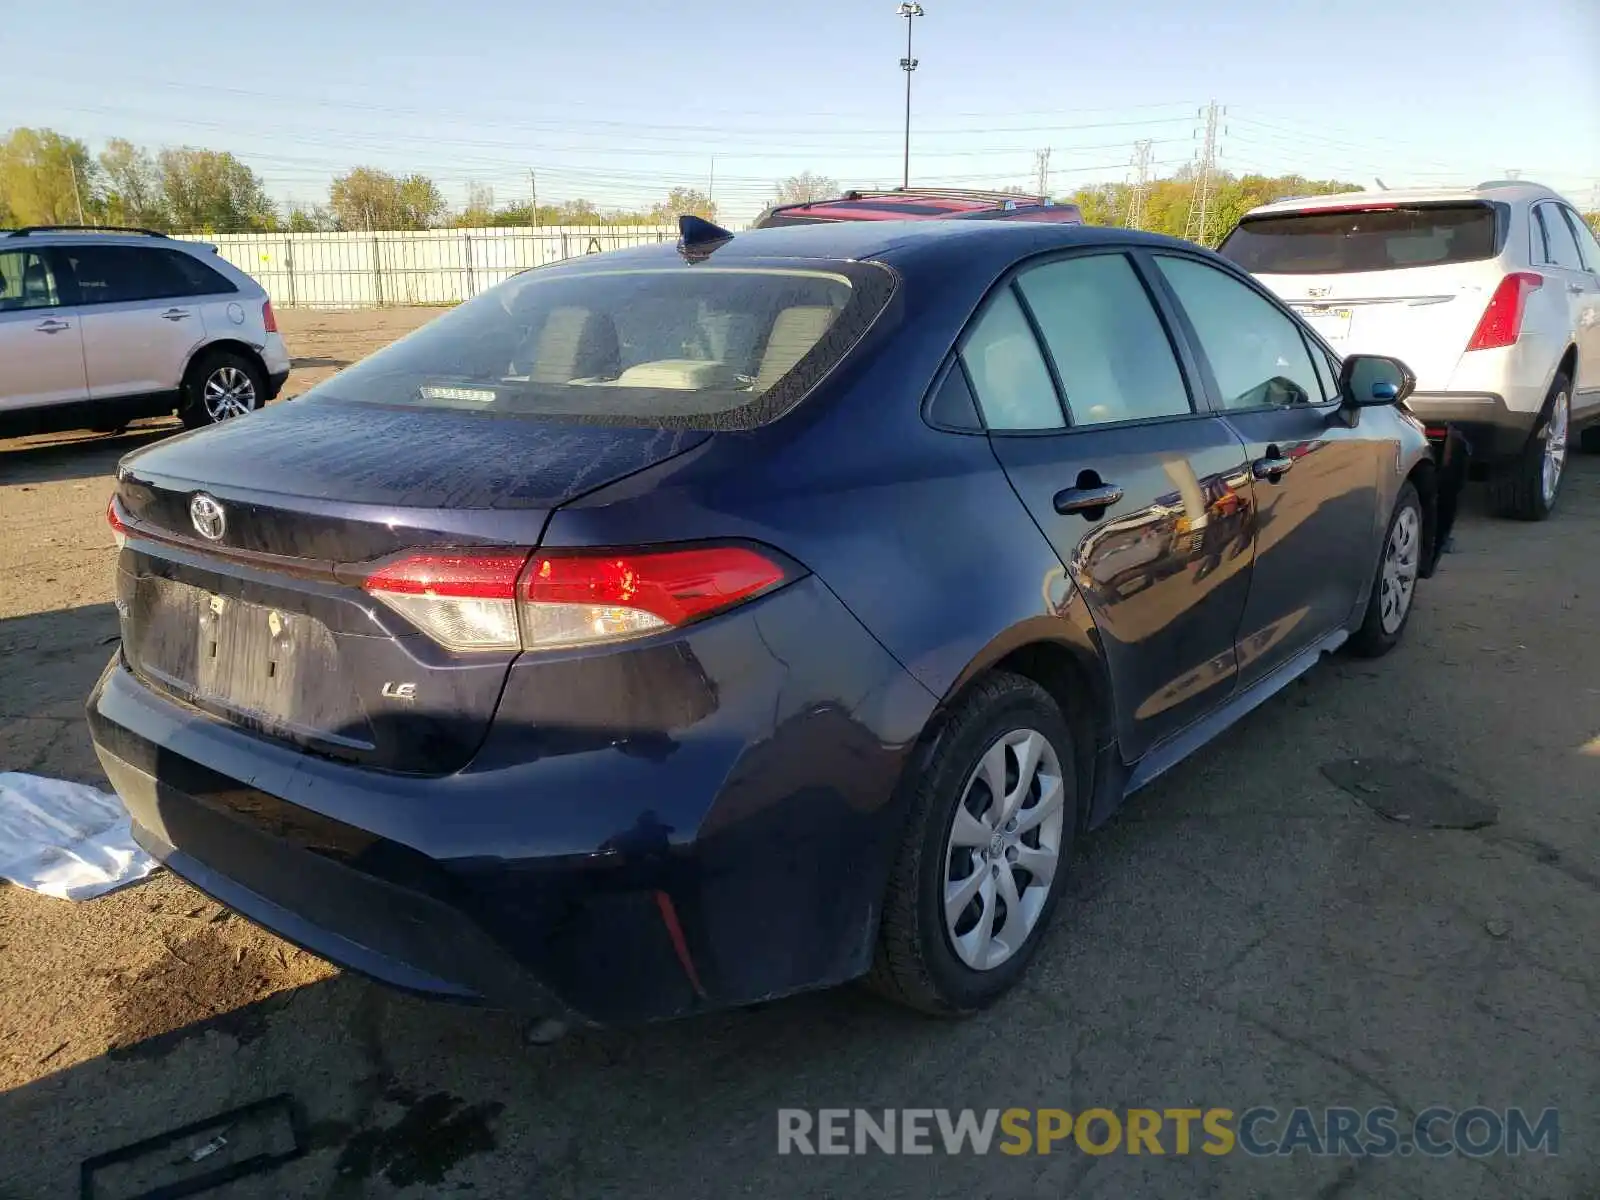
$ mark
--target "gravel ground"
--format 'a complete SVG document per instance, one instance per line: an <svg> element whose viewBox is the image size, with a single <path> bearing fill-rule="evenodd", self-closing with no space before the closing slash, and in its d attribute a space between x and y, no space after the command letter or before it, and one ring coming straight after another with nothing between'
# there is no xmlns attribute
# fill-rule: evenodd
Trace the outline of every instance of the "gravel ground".
<svg viewBox="0 0 1600 1200"><path fill-rule="evenodd" d="M116 895L76 906L0 885L0 1197L69 1196L82 1158L276 1092L293 1092L311 1121L307 1157L211 1193L220 1196L429 1196L988 1195L1544 1198L1600 1196L1600 952L1600 641L1600 458L1577 456L1559 516L1540 526L1491 521L1474 490L1440 577L1424 585L1405 645L1380 663L1332 659L1131 802L1110 828L1081 845L1065 905L1025 987L988 1015L956 1025L913 1019L850 990L669 1026L577 1034L546 1050L526 1049L509 1017L406 998L347 975L249 926L164 872ZM1088 1156L1066 1142L1049 1156L786 1158L775 1153L779 1107L1111 1107L1396 1107L1404 1120L1430 1106L1560 1109L1560 1156L1355 1158L1181 1154ZM65 437L0 443L0 768L103 783L81 720L81 703L115 640L108 576L114 551L102 514L116 458L172 431L157 423L116 438ZM279 314L297 361L291 395L432 315L406 311L311 314ZM1420 830L1376 815L1381 782L1329 778L1351 760L1393 766L1411 808L1441 785L1498 810L1496 823L1474 830Z"/></svg>

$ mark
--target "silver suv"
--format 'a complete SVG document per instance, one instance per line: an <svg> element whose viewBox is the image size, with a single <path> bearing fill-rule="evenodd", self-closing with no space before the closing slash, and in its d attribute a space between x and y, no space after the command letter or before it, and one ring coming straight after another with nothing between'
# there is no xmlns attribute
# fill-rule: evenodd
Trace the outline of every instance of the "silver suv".
<svg viewBox="0 0 1600 1200"><path fill-rule="evenodd" d="M1379 352L1401 358L1417 375L1416 389L1406 406L1427 423L1435 438L1449 426L1461 432L1490 479L1492 501L1503 514L1533 521L1548 517L1556 501L1571 439L1581 431L1586 446L1600 441L1600 243L1569 203L1547 187L1524 181L1494 181L1467 188L1349 193L1282 201L1251 210L1224 242L1220 251L1290 303L1342 354Z"/></svg>
<svg viewBox="0 0 1600 1200"><path fill-rule="evenodd" d="M136 418L175 413L191 428L249 413L277 396L289 374L290 362L267 295L257 282L219 257L213 247L143 230L38 226L0 233L0 436L78 428L114 433Z"/></svg>

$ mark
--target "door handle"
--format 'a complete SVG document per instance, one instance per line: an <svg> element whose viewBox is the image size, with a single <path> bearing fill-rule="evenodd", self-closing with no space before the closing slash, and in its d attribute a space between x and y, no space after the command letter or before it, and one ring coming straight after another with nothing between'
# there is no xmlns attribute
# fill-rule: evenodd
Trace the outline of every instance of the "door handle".
<svg viewBox="0 0 1600 1200"><path fill-rule="evenodd" d="M1294 466L1294 458L1279 455L1276 447L1269 447L1268 455L1252 462L1252 472L1255 478L1276 481Z"/></svg>
<svg viewBox="0 0 1600 1200"><path fill-rule="evenodd" d="M1121 487L1114 484L1101 484L1092 486L1076 486L1062 490L1055 495L1053 503L1058 514L1081 513L1107 508L1122 500L1124 493Z"/></svg>
<svg viewBox="0 0 1600 1200"><path fill-rule="evenodd" d="M59 321L52 319L47 319L35 327L36 331L48 334L54 334L69 329L71 325L67 322Z"/></svg>
<svg viewBox="0 0 1600 1200"><path fill-rule="evenodd" d="M175 308L172 308L161 314L162 318L174 322L186 319L191 315L189 311Z"/></svg>

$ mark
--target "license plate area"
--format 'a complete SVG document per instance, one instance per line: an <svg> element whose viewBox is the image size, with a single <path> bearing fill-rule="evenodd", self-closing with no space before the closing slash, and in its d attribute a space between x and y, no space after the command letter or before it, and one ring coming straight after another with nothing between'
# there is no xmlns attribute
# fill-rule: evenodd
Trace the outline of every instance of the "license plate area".
<svg viewBox="0 0 1600 1200"><path fill-rule="evenodd" d="M147 576L137 580L125 645L132 668L149 681L195 705L268 732L281 733L357 748L370 748L370 730L356 696L344 677L336 638L322 622L306 614L223 595L166 578Z"/></svg>
<svg viewBox="0 0 1600 1200"><path fill-rule="evenodd" d="M1297 310L1313 329L1331 343L1340 343L1348 340L1352 319L1352 309L1347 307L1327 306L1296 306Z"/></svg>

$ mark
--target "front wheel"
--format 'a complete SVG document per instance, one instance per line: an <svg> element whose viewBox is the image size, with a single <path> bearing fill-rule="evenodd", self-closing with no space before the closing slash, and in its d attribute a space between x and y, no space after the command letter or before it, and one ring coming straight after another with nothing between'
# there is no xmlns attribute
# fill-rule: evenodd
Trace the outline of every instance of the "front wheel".
<svg viewBox="0 0 1600 1200"><path fill-rule="evenodd" d="M1078 818L1074 747L1070 728L1054 700L1039 684L1018 675L997 673L975 686L950 716L913 793L908 825L889 883L870 986L892 1000L937 1015L965 1015L992 1003L1022 979L1062 891Z"/></svg>
<svg viewBox="0 0 1600 1200"><path fill-rule="evenodd" d="M188 428L197 428L249 414L265 402L267 384L261 368L247 357L230 351L216 351L196 361L184 384L184 405L179 415Z"/></svg>
<svg viewBox="0 0 1600 1200"><path fill-rule="evenodd" d="M1408 481L1402 485L1386 532L1377 577L1374 581L1362 625L1350 641L1352 652L1364 657L1375 657L1385 654L1399 642L1411 614L1423 553L1423 512L1417 489Z"/></svg>

